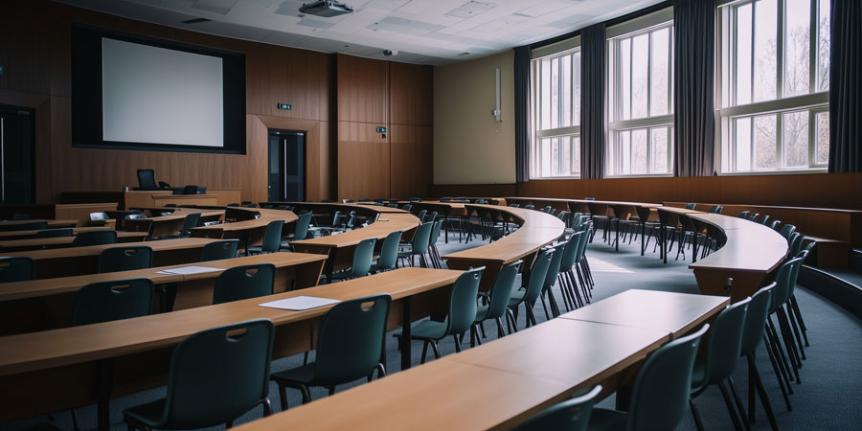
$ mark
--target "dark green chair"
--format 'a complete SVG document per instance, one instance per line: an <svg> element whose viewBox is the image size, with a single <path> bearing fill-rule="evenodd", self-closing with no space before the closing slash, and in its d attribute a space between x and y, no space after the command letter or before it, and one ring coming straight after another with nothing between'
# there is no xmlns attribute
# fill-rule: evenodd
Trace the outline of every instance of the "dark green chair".
<svg viewBox="0 0 862 431"><path fill-rule="evenodd" d="M487 320L491 320L495 321L498 331L498 338L503 337L505 333L503 327L502 319L506 317L507 309L509 301L516 286L516 280L519 269L523 261L518 259L518 261L505 265L498 273L494 283L487 297L483 298L485 302L478 305L474 325L473 333L471 333L472 341L474 337L481 345L481 338L477 337L476 331L476 327L480 325ZM513 330L510 325L507 331L512 334Z"/></svg>
<svg viewBox="0 0 862 431"><path fill-rule="evenodd" d="M190 429L218 426L224 424L231 428L234 420L259 405L263 406L264 416L270 415L272 411L268 396L270 365L274 332L273 324L268 320L252 320L199 332L182 341L174 350L171 359L166 398L126 409L122 412L129 430L170 429Z"/></svg>
<svg viewBox="0 0 862 431"><path fill-rule="evenodd" d="M266 263L240 266L227 269L219 276L214 285L213 294L213 304L217 304L269 295L273 292L275 273L275 265Z"/></svg>
<svg viewBox="0 0 862 431"><path fill-rule="evenodd" d="M82 232L76 235L72 243L72 246L86 246L118 243L116 230L106 230L104 231L98 231Z"/></svg>
<svg viewBox="0 0 862 431"><path fill-rule="evenodd" d="M371 269L372 273L382 272L395 269L397 265L400 241L403 233L400 231L395 231L387 235L381 246L380 254L376 263Z"/></svg>
<svg viewBox="0 0 862 431"><path fill-rule="evenodd" d="M471 329L475 320L477 309L477 298L480 281L485 268L481 267L466 271L458 277L450 292L448 313L443 321L425 320L411 324L411 339L423 341L423 350L421 362L425 362L428 346L431 345L435 359L439 357L438 341L448 336L452 336L455 342L456 353L461 351L461 342L460 335Z"/></svg>
<svg viewBox="0 0 862 431"><path fill-rule="evenodd" d="M795 225L791 224L784 224L779 231L781 235L788 239L790 238L792 234L796 232L797 228Z"/></svg>
<svg viewBox="0 0 862 431"><path fill-rule="evenodd" d="M47 229L38 231L34 236L34 238L43 238L66 237L70 237L74 235L74 228L61 228L59 229Z"/></svg>
<svg viewBox="0 0 862 431"><path fill-rule="evenodd" d="M703 358L696 363L692 375L692 383L690 404L695 423L698 430L703 431L702 420L694 400L712 385L718 386L736 430L744 429L743 424L748 424L743 420L744 412L740 411L741 403L733 385L732 376L742 352L742 345L743 333L746 321L748 308L751 298L747 298L729 306L714 319Z"/></svg>
<svg viewBox="0 0 862 431"><path fill-rule="evenodd" d="M0 257L0 283L31 280L33 271L33 260L28 257L4 257Z"/></svg>
<svg viewBox="0 0 862 431"><path fill-rule="evenodd" d="M765 335L765 328L773 293L776 283L773 282L757 291L751 298L743 331L741 353L746 359L748 367L748 408L748 423L755 423L755 391L759 397L766 413L770 424L773 430L779 430L769 397L756 364L756 354ZM787 393L783 381L779 378L779 386L786 399ZM778 375L779 371L773 362L774 371Z"/></svg>
<svg viewBox="0 0 862 431"><path fill-rule="evenodd" d="M254 246L248 247L247 252L249 255L253 254L270 253L279 251L282 244L282 236L284 221L282 220L272 220L266 225L263 236L262 244L259 246Z"/></svg>
<svg viewBox="0 0 862 431"><path fill-rule="evenodd" d="M207 244L202 248L201 261L206 261L227 259L236 258L239 243L239 239L226 239Z"/></svg>
<svg viewBox="0 0 862 431"><path fill-rule="evenodd" d="M557 281L561 266L561 262L565 249L566 244L560 243L555 245L555 251L548 268L540 297L547 320L548 319L559 316L560 312L553 290L553 288ZM544 299L547 295L548 303L551 309L551 313L549 316Z"/></svg>
<svg viewBox="0 0 862 431"><path fill-rule="evenodd" d="M544 410L516 428L517 431L541 431L554 430L577 431L586 431L590 420L592 409L597 397L602 390L602 386L598 385L586 394L564 401Z"/></svg>
<svg viewBox="0 0 862 431"><path fill-rule="evenodd" d="M320 386L328 388L330 395L334 393L336 385L347 383L363 378L371 381L374 371L378 371L378 378L385 376L385 367L382 361L385 340L386 326L391 300L390 295L378 295L339 303L329 310L323 319L317 341L315 360L302 366L273 374L271 379L278 383L282 410L287 410L288 406L285 387L291 387L301 391L303 404L311 401L309 387Z"/></svg>
<svg viewBox="0 0 862 431"><path fill-rule="evenodd" d="M72 324L81 325L98 323L144 316L151 313L153 292L153 282L148 279L130 279L93 283L82 287L77 293L74 306Z"/></svg>
<svg viewBox="0 0 862 431"><path fill-rule="evenodd" d="M586 240L586 231L581 230L573 233L567 241L561 257L558 277L565 304L568 310L579 308L584 305L584 301L578 289L578 285L576 272L577 270L576 265L582 245L581 242Z"/></svg>
<svg viewBox="0 0 862 431"><path fill-rule="evenodd" d="M291 240L303 240L308 237L309 227L313 216L313 212L305 212L300 214L294 225L294 231ZM286 250L291 250L293 249L289 241L280 241L280 248ZM337 217L340 214L336 214Z"/></svg>
<svg viewBox="0 0 862 431"><path fill-rule="evenodd" d="M512 293L509 302L507 314L516 332L517 330L517 315L515 314L521 304L525 304L526 322L527 327L536 324L533 308L542 293L544 283L555 249L549 248L541 250L535 259L527 277L527 284L520 289Z"/></svg>
<svg viewBox="0 0 862 431"><path fill-rule="evenodd" d="M119 247L120 246L104 249L99 256L98 261L98 272L103 273L141 269L150 268L153 260L153 250L148 246L141 246Z"/></svg>
<svg viewBox="0 0 862 431"><path fill-rule="evenodd" d="M418 256L422 267L429 267L428 260L426 259L426 255L429 251L430 243L430 238L434 223L430 222L419 224L419 226L415 229L414 235L410 244L410 249L399 254L399 259L405 259L411 266L415 265L414 257Z"/></svg>
<svg viewBox="0 0 862 431"><path fill-rule="evenodd" d="M676 429L682 421L688 409L688 403L692 378L692 373L701 337L710 327L706 324L696 332L669 342L654 352L647 358L639 371L632 389L630 401L630 409L626 412L604 409L593 409L588 429L592 431L667 431Z"/></svg>
<svg viewBox="0 0 862 431"><path fill-rule="evenodd" d="M338 281L367 276L371 270L376 242L376 238L371 238L360 241L354 249L352 263L350 268L341 272L332 275L329 281Z"/></svg>
<svg viewBox="0 0 862 431"><path fill-rule="evenodd" d="M180 237L189 237L191 234L191 230L199 226L201 215L201 213L190 213L184 218L183 225L180 231Z"/></svg>

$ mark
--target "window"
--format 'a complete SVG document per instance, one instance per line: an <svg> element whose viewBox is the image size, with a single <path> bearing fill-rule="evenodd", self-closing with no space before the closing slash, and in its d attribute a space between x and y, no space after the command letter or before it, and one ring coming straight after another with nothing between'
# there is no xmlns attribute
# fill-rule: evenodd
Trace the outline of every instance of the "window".
<svg viewBox="0 0 862 431"><path fill-rule="evenodd" d="M720 8L720 70L721 84L719 116L721 120L721 171L725 173L806 170L825 169L828 162L829 146L828 115L830 12L830 0L748 0L734 2Z"/></svg>
<svg viewBox="0 0 862 431"><path fill-rule="evenodd" d="M608 154L608 172L610 176L647 175L669 175L673 171L673 24L671 20L661 24L610 38L608 42L609 99Z"/></svg>
<svg viewBox="0 0 862 431"><path fill-rule="evenodd" d="M534 136L532 140L531 171L531 178L576 177L580 176L580 48L570 50L538 58L532 60L533 96L532 107Z"/></svg>

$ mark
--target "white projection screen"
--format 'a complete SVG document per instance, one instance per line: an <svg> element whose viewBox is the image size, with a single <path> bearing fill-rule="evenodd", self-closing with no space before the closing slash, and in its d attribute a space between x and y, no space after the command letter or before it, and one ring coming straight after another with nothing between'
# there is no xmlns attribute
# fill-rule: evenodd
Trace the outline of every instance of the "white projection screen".
<svg viewBox="0 0 862 431"><path fill-rule="evenodd" d="M224 111L223 58L163 48L103 37L101 41L102 111L102 138L104 142L176 145L220 148L224 146Z"/></svg>

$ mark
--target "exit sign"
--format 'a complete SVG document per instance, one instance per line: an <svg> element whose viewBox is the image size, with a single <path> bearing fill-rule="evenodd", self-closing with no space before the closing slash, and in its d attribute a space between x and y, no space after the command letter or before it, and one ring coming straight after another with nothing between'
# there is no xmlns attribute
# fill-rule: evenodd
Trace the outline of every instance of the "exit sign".
<svg viewBox="0 0 862 431"><path fill-rule="evenodd" d="M288 103L279 103L278 102L277 107L279 110L285 110L289 111L292 110L292 104Z"/></svg>

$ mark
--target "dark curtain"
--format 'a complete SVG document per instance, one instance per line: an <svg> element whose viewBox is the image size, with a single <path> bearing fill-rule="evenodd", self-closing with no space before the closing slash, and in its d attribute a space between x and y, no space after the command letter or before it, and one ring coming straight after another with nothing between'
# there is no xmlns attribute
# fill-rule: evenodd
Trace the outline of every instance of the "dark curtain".
<svg viewBox="0 0 862 431"><path fill-rule="evenodd" d="M676 176L709 176L714 174L714 144L715 138L714 125L714 39L715 5L713 0L674 0L675 49L674 92L674 112L675 130L674 134L675 162L674 172Z"/></svg>
<svg viewBox="0 0 862 431"><path fill-rule="evenodd" d="M595 179L604 177L605 157L605 108L604 104L605 96L605 25L601 23L585 28L581 34L581 80L582 84L581 97L581 178L590 178Z"/></svg>
<svg viewBox="0 0 862 431"><path fill-rule="evenodd" d="M526 182L529 178L529 122L530 70L531 50L529 46L522 46L514 49L514 73L515 121L515 145L516 167L516 182Z"/></svg>
<svg viewBox="0 0 862 431"><path fill-rule="evenodd" d="M862 107L862 56L862 0L832 0L831 24L830 83L830 139L829 172L862 172Z"/></svg>

